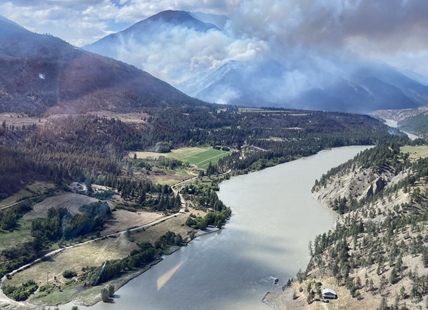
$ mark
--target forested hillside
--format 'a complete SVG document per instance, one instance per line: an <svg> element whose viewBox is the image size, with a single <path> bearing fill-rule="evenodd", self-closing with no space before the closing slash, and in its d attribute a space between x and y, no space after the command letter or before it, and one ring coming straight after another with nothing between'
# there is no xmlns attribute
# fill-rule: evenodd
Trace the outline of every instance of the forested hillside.
<svg viewBox="0 0 428 310"><path fill-rule="evenodd" d="M428 114L424 113L423 113L418 114L418 115L407 118L403 120L398 123L399 127L404 130L410 132L420 135L427 135L428 133Z"/></svg>
<svg viewBox="0 0 428 310"><path fill-rule="evenodd" d="M352 160L330 171L314 184L313 195L324 204L342 215L332 230L316 237L313 243L309 245L311 260L306 271L298 273L296 281L289 284L295 295L295 299L304 299L308 305L319 303L321 288L330 287L337 291L338 299L330 302L339 307L345 306L349 309L420 309L428 306L428 232L427 228L428 222L428 157L416 155L427 146L417 146L425 142L419 138L412 146L405 148L412 150L412 156L407 152L400 152L400 144L384 144L362 152Z"/></svg>
<svg viewBox="0 0 428 310"><path fill-rule="evenodd" d="M0 149L3 167L1 177L0 193L5 197L22 187L31 179L51 180L59 184L63 178L75 181L118 178L125 168L122 160L130 151L147 150L157 150L161 144L165 152L178 147L207 145L237 150L229 155L219 160L218 171L224 172L230 169L243 171L256 170L300 157L314 154L323 149L348 145L365 145L388 141L405 139L399 136L391 135L388 128L378 121L368 116L354 114L291 110L248 110L214 105L163 109L156 108L144 110L149 116L146 122L135 124L123 122L114 118L99 117L94 115L58 116L41 125L36 120L33 126L21 127L11 125L4 121L0 131Z"/></svg>

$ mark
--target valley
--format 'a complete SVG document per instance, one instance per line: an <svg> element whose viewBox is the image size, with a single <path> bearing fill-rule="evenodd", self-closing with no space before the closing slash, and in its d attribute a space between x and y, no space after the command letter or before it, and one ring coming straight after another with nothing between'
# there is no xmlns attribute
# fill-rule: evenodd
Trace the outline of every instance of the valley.
<svg viewBox="0 0 428 310"><path fill-rule="evenodd" d="M349 26L362 24L349 12L361 6L337 10L308 2L295 6L290 2L246 10L254 4L246 0L238 4L233 15L192 12L174 6L148 16L156 7L132 9L136 16L115 15L134 3L106 1L117 13L106 14L121 26L99 22L92 31L92 41L80 39L77 47L49 32L37 33L33 25L24 27L0 15L0 307L4 309L65 308L135 308L143 305L149 309L181 308L186 309L266 309L364 309L399 310L428 308L428 141L428 91L423 76L409 70L409 57L403 66L396 58L375 56L364 44L364 29ZM97 4L76 14L86 19L69 25L67 33L85 35L94 19L88 19ZM377 23L383 14L370 14L384 7L366 3L364 18ZM334 289L340 298L326 302L320 291L324 288ZM49 4L62 17L74 4L62 12L60 2ZM413 31L426 24L408 28L414 22L396 23ZM314 20L300 15L308 11L319 13ZM397 121L397 128L390 127L383 120ZM2 14L14 15L1 3ZM384 46L397 46L397 42L387 41ZM417 14L404 13L418 21ZM55 28L62 28L59 17Z"/></svg>
<svg viewBox="0 0 428 310"><path fill-rule="evenodd" d="M88 241L119 231L124 232L114 238L67 249L46 262L52 269L50 279L58 279L46 286L46 267L43 261L3 281L3 288L20 287L30 278L44 290L30 297L30 302L48 304L65 303L74 300L80 303L93 303L85 300L99 301L99 286L95 286L80 297L80 287L88 283L88 277L107 260L117 262L128 261L133 253L139 253L139 247L149 242L159 254L174 251L177 245L185 244L195 237L198 229L205 230L209 224L222 228L231 211L217 198L218 183L232 175L246 173L315 153L324 148L350 144L369 143L375 139L403 139L398 136L391 136L386 126L366 116L289 110L262 110L248 112L235 109L202 108L185 108L146 111L147 122L121 122L122 113L110 119L90 114L48 117L38 126L38 118L31 118L36 122L27 129L12 129L12 122L8 124L2 138L4 156L18 156L29 163L27 171L13 165L6 168L19 174L19 182L10 181L2 184L15 185L16 190L3 186L4 196L19 189L21 180L28 179L27 197L36 196L34 200L26 200L2 213L3 221L11 215L16 219L2 229L4 238L18 240L13 236L28 235L26 239L13 243L3 250L3 269L5 274L49 251ZM122 266L117 272L122 277L109 279L117 288L145 270L150 262ZM73 281L63 280L61 274L64 270L72 270L79 276ZM323 130L323 123L342 128L340 135ZM166 131L165 119L172 119L171 125L184 129ZM31 190L32 181L48 184L37 191ZM149 228L150 222L166 216L169 220ZM15 155L8 155L5 146L15 145ZM53 219L63 226L60 232L56 232ZM81 255L88 257L76 264L71 261ZM97 248L105 248L105 255L99 256ZM166 241L167 234L173 234L175 241ZM23 115L12 120L26 119L28 123L30 117ZM158 148L167 153L146 152ZM44 168L37 168L42 162L50 164ZM112 214L102 213L106 205ZM186 122L181 121L185 110ZM40 224L47 232L38 230ZM182 135L187 135L189 140L183 140ZM183 213L172 217L181 209ZM299 130L282 130L291 127ZM177 188L168 186L179 183ZM205 123L199 123L202 115ZM358 126L349 126L354 121ZM192 131L192 123L197 129ZM222 135L229 140L221 140ZM7 254L12 249L14 255ZM10 289L5 289L11 297ZM111 136L114 127L115 137ZM162 140L170 143L157 143ZM70 197L83 197L78 200ZM120 247L114 240L120 241Z"/></svg>

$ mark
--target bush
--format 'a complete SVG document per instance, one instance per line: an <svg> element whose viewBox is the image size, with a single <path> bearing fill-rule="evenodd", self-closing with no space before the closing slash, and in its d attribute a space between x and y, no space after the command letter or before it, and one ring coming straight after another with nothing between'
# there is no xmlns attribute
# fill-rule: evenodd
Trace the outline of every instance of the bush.
<svg viewBox="0 0 428 310"><path fill-rule="evenodd" d="M77 276L77 273L71 270L64 270L62 274L63 277L69 279L74 277Z"/></svg>
<svg viewBox="0 0 428 310"><path fill-rule="evenodd" d="M25 283L18 287L4 285L3 291L8 297L17 301L22 301L28 299L28 297L38 289L38 285L32 280L29 280L29 281Z"/></svg>

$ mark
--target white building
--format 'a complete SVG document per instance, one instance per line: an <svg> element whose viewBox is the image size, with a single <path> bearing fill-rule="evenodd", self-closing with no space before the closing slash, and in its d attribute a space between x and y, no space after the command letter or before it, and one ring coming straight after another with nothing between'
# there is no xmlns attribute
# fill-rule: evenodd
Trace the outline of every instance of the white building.
<svg viewBox="0 0 428 310"><path fill-rule="evenodd" d="M330 299L337 299L337 295L335 291L331 289L327 288L322 290L322 294L323 298Z"/></svg>

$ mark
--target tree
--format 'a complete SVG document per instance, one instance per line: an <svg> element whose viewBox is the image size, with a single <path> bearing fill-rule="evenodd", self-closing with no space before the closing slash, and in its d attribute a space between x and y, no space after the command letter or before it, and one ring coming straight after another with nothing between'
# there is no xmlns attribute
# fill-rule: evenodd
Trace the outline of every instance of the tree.
<svg viewBox="0 0 428 310"><path fill-rule="evenodd" d="M114 295L115 290L114 285L110 284L108 287L108 291L109 297L113 297Z"/></svg>
<svg viewBox="0 0 428 310"><path fill-rule="evenodd" d="M78 310L80 309L76 306L74 306L70 309L73 310Z"/></svg>
<svg viewBox="0 0 428 310"><path fill-rule="evenodd" d="M313 252L313 248L312 241L309 241L308 247L309 251L310 257L313 257L314 253Z"/></svg>
<svg viewBox="0 0 428 310"><path fill-rule="evenodd" d="M379 308L377 309L382 310L388 310L388 305L386 299L386 297L383 297Z"/></svg>
<svg viewBox="0 0 428 310"><path fill-rule="evenodd" d="M391 271L389 279L391 284L395 284L397 279L397 272L395 266L394 266Z"/></svg>
<svg viewBox="0 0 428 310"><path fill-rule="evenodd" d="M101 291L101 297L103 302L108 302L109 300L109 291L105 288L104 287Z"/></svg>

